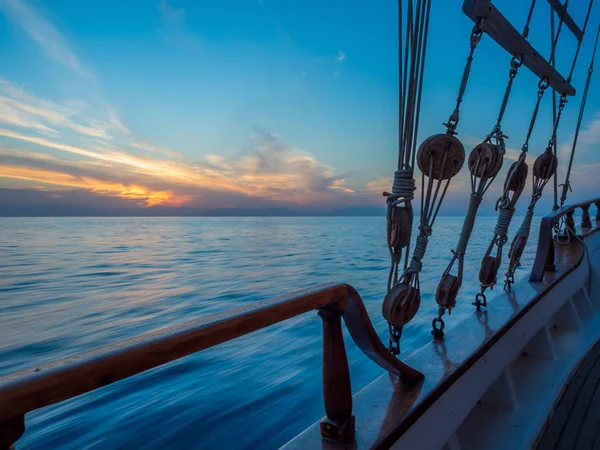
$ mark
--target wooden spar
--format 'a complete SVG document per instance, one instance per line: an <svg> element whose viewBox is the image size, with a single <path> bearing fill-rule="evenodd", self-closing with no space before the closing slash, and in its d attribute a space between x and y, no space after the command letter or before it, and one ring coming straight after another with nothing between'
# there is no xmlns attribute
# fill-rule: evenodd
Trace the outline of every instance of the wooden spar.
<svg viewBox="0 0 600 450"><path fill-rule="evenodd" d="M485 18L484 31L510 54L520 58L525 66L540 78L546 79L550 87L554 88L558 93L573 96L576 92L575 88L557 71L553 67L545 58L541 56L523 36L500 12L489 0L465 0L462 8L464 13L476 23L481 17Z"/></svg>
<svg viewBox="0 0 600 450"><path fill-rule="evenodd" d="M228 312L146 334L114 345L0 378L0 429L11 421L20 421L26 413L88 392L161 365L313 310L328 311L332 308L339 312L356 344L368 357L390 373L397 375L409 382L423 378L422 374L394 357L380 340L370 321L362 300L354 288L345 284L328 284L282 296ZM334 319L328 320L324 330L325 349L324 384L326 403L330 411L337 411L335 403L343 398L351 398L350 382L338 384L330 381L348 372L347 359L338 356L345 352L341 331ZM334 413L329 425L342 427L338 415ZM347 406L339 416L348 416Z"/></svg>
<svg viewBox="0 0 600 450"><path fill-rule="evenodd" d="M583 32L578 26L568 12L564 5L558 0L547 0L552 9L555 11L558 16L564 23L578 40L583 39Z"/></svg>

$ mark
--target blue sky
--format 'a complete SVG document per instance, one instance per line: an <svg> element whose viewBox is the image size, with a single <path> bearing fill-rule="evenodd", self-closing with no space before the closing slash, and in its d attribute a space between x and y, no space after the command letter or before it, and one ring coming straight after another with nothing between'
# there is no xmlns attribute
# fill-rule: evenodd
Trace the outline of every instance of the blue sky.
<svg viewBox="0 0 600 450"><path fill-rule="evenodd" d="M384 204L380 191L388 188L397 153L397 3L392 0L353 1L231 0L104 0L0 0L0 189L15 202L94 203L109 208L169 207L173 208L270 207L312 208L321 210ZM467 51L471 21L461 12L461 0L433 0L420 138L439 132L452 109ZM510 57L486 36L477 51L458 131L468 152L493 126L506 81ZM573 199L595 196L600 159L594 155L600 141L600 84L595 76L592 83L575 169ZM515 158L524 138L535 96L537 80L523 68L517 79L504 124L510 150L506 158ZM600 12L594 9L573 80L579 93L567 106L558 136L562 160L568 152ZM538 1L531 28L531 42L543 54L549 54L549 6ZM530 148L533 157L544 150L551 127L550 95L546 97ZM465 171L452 184L446 213L461 209L469 193ZM529 2L496 1L498 8L520 29L524 24ZM565 29L558 48L558 71L568 72L576 41ZM581 25L588 2L575 2L570 12ZM488 196L489 204L496 200L507 165Z"/></svg>

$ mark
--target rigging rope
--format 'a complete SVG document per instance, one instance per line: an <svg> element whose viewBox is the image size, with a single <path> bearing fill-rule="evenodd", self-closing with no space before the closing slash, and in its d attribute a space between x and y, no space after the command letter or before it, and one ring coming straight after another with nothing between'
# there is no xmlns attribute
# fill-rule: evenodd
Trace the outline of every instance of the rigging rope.
<svg viewBox="0 0 600 450"><path fill-rule="evenodd" d="M542 197L544 187L556 171L557 165L557 159L555 154L557 129L561 119L563 110L567 102L566 94L562 94L559 101L556 111L556 115L553 121L553 127L549 141L544 152L538 156L534 164L533 170L532 187L532 196L524 218L511 244L509 252L509 267L505 275L504 289L509 289L514 282L514 274L517 268L520 264L520 260L528 239L530 233L531 223L535 207L538 201ZM594 0L590 0L583 28L581 37L578 41L575 53L567 81L570 83L574 71L589 19ZM553 46L550 60L553 60L559 33L563 24L563 16L561 16ZM564 6L566 11L568 4L568 0L566 0Z"/></svg>
<svg viewBox="0 0 600 450"><path fill-rule="evenodd" d="M400 353L399 343L403 327L407 323L414 317L420 304L420 292L419 273L422 268L422 262L433 226L451 179L461 170L465 157L464 147L455 135L460 116L460 108L466 89L475 49L483 33L484 18L480 18L474 26L470 38L470 51L464 69L454 110L445 124L447 132L431 136L421 143L417 152L412 154L410 168L414 167L415 160L421 171L421 196L419 232L410 262L405 261L405 269L400 277L390 272L388 292L383 303L382 310L384 317L388 322L390 333L390 351L395 354Z"/></svg>
<svg viewBox="0 0 600 450"><path fill-rule="evenodd" d="M537 99L532 113L526 137L517 161L511 165L506 176L502 194L496 203L495 208L498 212L498 217L492 238L482 259L478 276L480 283L480 292L476 294L473 305L479 309L487 306L487 298L485 292L488 288L492 289L496 283L498 271L501 265L503 249L508 240L508 230L519 199L525 186L528 170L526 162L526 156L529 148L529 144L538 115L541 102L549 83L544 79L540 79L538 83ZM553 64L555 59L555 53L564 20L562 16L555 35L553 20L551 20L551 49L549 61ZM568 0L565 3L565 9L568 5Z"/></svg>
<svg viewBox="0 0 600 450"><path fill-rule="evenodd" d="M438 305L438 315L432 322L432 335L440 339L443 335L444 322L442 317L447 310L449 314L456 303L456 299L463 280L463 267L466 250L474 225L477 212L485 193L495 179L502 166L505 149L504 134L501 126L511 92L514 80L522 63L523 55L513 55L511 60L508 80L500 107L497 120L492 130L482 143L478 144L472 151L469 157L468 164L470 173L471 191L467 212L457 246L452 252L453 255L441 278L436 293L436 301ZM528 37L530 24L536 1L532 0L527 18L522 34L524 38ZM503 215L503 221L498 223L497 228L510 222L511 212L509 216ZM456 263L458 265L456 277L450 273Z"/></svg>
<svg viewBox="0 0 600 450"><path fill-rule="evenodd" d="M562 194L560 200L560 207L563 207L566 200L568 191L571 191L570 176L575 152L578 140L581 125L586 104L590 84L593 71L594 61L600 33L600 25L599 25L589 67L588 69L586 81L582 98L577 122L567 171L564 184L561 185L562 189Z"/></svg>
<svg viewBox="0 0 600 450"><path fill-rule="evenodd" d="M558 190L557 171L555 171L553 178L553 201L554 199L553 210L558 209ZM554 39L555 31L555 19L554 10L551 8L549 8L550 15L551 31L550 37L551 39L551 45ZM556 120L557 94L556 89L553 89L552 94L552 110L553 124ZM557 144L557 138L555 134L554 139L554 149L553 147L554 154L557 158L557 164L558 166ZM556 66L556 56L550 61L554 70Z"/></svg>
<svg viewBox="0 0 600 450"><path fill-rule="evenodd" d="M417 0L416 4L411 0L407 1L406 32L403 28L403 0L398 0L399 43L399 137L398 166L395 172L391 193L383 192L387 199L387 239L391 262L387 286L388 298L393 287L397 284L403 249L405 249L404 270L408 269L408 251L412 233L413 211L412 204L415 188L414 169L424 73L431 0ZM390 334L390 351L395 354L399 354L399 343L402 326L413 318L420 304L412 298L406 298L390 308L384 299L383 313L388 323Z"/></svg>

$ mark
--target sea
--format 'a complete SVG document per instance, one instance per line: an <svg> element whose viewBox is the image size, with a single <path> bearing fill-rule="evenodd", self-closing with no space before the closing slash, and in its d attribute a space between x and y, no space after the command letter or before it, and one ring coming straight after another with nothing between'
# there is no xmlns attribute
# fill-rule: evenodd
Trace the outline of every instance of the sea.
<svg viewBox="0 0 600 450"><path fill-rule="evenodd" d="M389 266L384 217L242 217L238 218L0 218L0 376L124 340L131 337L323 283L344 282L353 285L362 296L377 332L387 345L387 328L381 312ZM313 311L81 396L26 414L26 432L18 442L18 449L276 449L324 416L321 382L321 322ZM431 340L430 327L437 308L434 299L435 288L457 242L463 219L459 217L437 217L421 276L422 303L418 314L403 332L402 356L410 355ZM446 332L474 311L471 303L479 289L477 277L480 261L492 237L495 217L478 217L465 260L465 277L456 308L446 320ZM359 391L383 372L359 350L345 335L353 392ZM516 279L526 278L534 258L539 218L535 221ZM489 311L493 314L494 296L502 290L500 284L489 294ZM515 216L510 233L511 238L522 219ZM507 256L498 278L503 278Z"/></svg>

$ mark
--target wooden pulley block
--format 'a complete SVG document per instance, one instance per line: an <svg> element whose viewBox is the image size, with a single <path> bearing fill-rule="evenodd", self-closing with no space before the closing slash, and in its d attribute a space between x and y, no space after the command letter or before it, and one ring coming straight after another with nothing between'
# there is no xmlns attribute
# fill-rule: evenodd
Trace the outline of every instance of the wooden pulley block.
<svg viewBox="0 0 600 450"><path fill-rule="evenodd" d="M400 328L412 320L416 314L419 308L421 299L419 290L404 283L399 283L390 290L384 299L382 307L382 312L385 319L393 325Z"/></svg>
<svg viewBox="0 0 600 450"><path fill-rule="evenodd" d="M461 169L464 163L465 157L465 152L464 147L458 138L449 134L436 134L423 141L418 150L417 155L417 163L421 171L426 175L437 180L446 180L455 176ZM432 169L430 175L430 164ZM446 155L445 161L443 156Z"/></svg>
<svg viewBox="0 0 600 450"><path fill-rule="evenodd" d="M557 158L553 153L549 152L544 152L536 158L533 168L533 172L534 176L539 178L543 180L546 180L552 177L556 171L557 167Z"/></svg>
<svg viewBox="0 0 600 450"><path fill-rule="evenodd" d="M521 236L517 235L513 240L510 247L508 255L510 259L518 260L520 259L526 246L527 240Z"/></svg>
<svg viewBox="0 0 600 450"><path fill-rule="evenodd" d="M390 244L393 249L404 248L409 244L412 230L413 216L413 212L412 208L395 206L392 209L391 213Z"/></svg>
<svg viewBox="0 0 600 450"><path fill-rule="evenodd" d="M476 177L481 178L490 178L496 176L502 165L503 158L499 151L497 146L491 143L483 142L474 147L469 156L468 163L470 173Z"/></svg>
<svg viewBox="0 0 600 450"><path fill-rule="evenodd" d="M479 281L484 285L494 285L496 282L496 277L498 269L498 264L496 258L488 255L482 261L479 273Z"/></svg>
<svg viewBox="0 0 600 450"><path fill-rule="evenodd" d="M508 181L508 190L516 192L521 193L525 185L527 177L528 172L528 168L527 164L523 160L522 162L516 161L511 166L507 174L507 180L516 168L516 171L512 177Z"/></svg>
<svg viewBox="0 0 600 450"><path fill-rule="evenodd" d="M447 309L450 313L452 309L456 304L456 299L460 287L460 283L458 277L450 274L444 274L438 286L436 293L436 301L439 306Z"/></svg>

